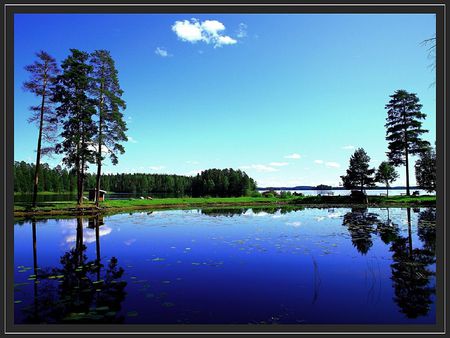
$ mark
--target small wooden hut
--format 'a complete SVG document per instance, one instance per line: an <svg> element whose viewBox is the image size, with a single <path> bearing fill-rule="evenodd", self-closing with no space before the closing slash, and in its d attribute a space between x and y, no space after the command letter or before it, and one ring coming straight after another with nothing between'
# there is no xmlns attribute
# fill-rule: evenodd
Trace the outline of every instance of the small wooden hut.
<svg viewBox="0 0 450 338"><path fill-rule="evenodd" d="M89 200L91 201L95 201L96 193L96 189L92 189L90 190L89 191ZM106 191L104 190L99 190L99 201L104 201L105 199Z"/></svg>

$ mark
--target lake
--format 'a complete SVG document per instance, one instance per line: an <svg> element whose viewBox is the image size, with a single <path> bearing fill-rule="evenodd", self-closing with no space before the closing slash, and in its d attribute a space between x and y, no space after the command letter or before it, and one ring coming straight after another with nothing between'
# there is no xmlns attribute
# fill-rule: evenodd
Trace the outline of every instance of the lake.
<svg viewBox="0 0 450 338"><path fill-rule="evenodd" d="M270 208L237 208L229 209L180 210L123 213L109 216L36 220L16 220L14 227L14 272L15 324L29 323L225 324L434 324L436 320L435 297L435 225L436 213L434 208L376 208L362 209L340 208L309 208L293 210Z"/></svg>

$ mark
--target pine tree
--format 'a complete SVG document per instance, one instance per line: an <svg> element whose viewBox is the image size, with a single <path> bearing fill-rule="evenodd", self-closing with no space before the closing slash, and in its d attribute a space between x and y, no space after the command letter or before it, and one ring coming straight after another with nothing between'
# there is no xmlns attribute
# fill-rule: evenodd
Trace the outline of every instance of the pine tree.
<svg viewBox="0 0 450 338"><path fill-rule="evenodd" d="M93 68L86 63L89 56L87 53L75 49L71 49L71 55L66 58L62 64L63 73L59 77L54 100L60 103L57 109L58 116L62 122L63 130L61 134L62 142L56 146L57 152L64 154L63 162L67 167L75 169L77 176L77 189L78 205L82 205L85 174L89 163L93 163L95 159L95 152L92 147L92 141L97 131L97 128L93 120L93 116L95 113L95 101L88 96L88 92L91 80L89 75Z"/></svg>
<svg viewBox="0 0 450 338"><path fill-rule="evenodd" d="M53 95L56 77L60 71L54 58L44 51L36 53L38 60L24 68L30 73L30 80L24 83L24 89L34 94L41 99L39 105L30 107L32 114L28 121L31 123L36 123L39 128L36 155L36 159L33 185L33 193L32 206L36 207L39 178L39 173L41 156L47 154L51 149L50 147L42 148L42 142L53 142L56 131L56 121L53 106L51 99Z"/></svg>
<svg viewBox="0 0 450 338"><path fill-rule="evenodd" d="M407 195L410 196L409 179L409 155L417 155L427 150L429 146L429 142L422 140L420 135L429 131L422 129L422 121L427 115L421 112L422 105L419 103L419 99L416 94L410 93L404 90L398 90L391 96L391 99L385 108L388 110L387 122L384 126L387 128L386 139L389 142L387 154L390 162L395 166L405 165L406 169L406 177Z"/></svg>
<svg viewBox="0 0 450 338"><path fill-rule="evenodd" d="M98 130L95 141L96 145L96 159L97 165L96 188L96 205L99 206L99 196L102 162L104 159L103 152L108 153L113 165L118 163L117 155L125 153L124 147L119 143L127 141L126 132L127 128L121 110L125 109L125 103L121 97L123 93L120 87L117 72L114 61L108 51L104 50L98 50L91 54L90 63L92 67L92 79L91 94L96 100L98 120Z"/></svg>
<svg viewBox="0 0 450 338"><path fill-rule="evenodd" d="M344 188L348 189L352 189L359 188L362 192L365 187L370 187L375 185L375 180L373 176L375 170L374 168L370 169L369 166L370 158L364 150L363 148L358 148L351 157L349 161L349 167L346 172L346 175L341 176L343 183Z"/></svg>
<svg viewBox="0 0 450 338"><path fill-rule="evenodd" d="M436 190L436 155L434 149L431 148L426 151L420 154L419 158L416 162L415 167L416 180L418 185L422 188L429 192L432 192Z"/></svg>
<svg viewBox="0 0 450 338"><path fill-rule="evenodd" d="M399 176L395 169L396 168L389 163L390 162L384 161L379 165L375 177L376 182L384 183L386 187L386 193L388 197L389 186L390 188L390 183L394 182Z"/></svg>

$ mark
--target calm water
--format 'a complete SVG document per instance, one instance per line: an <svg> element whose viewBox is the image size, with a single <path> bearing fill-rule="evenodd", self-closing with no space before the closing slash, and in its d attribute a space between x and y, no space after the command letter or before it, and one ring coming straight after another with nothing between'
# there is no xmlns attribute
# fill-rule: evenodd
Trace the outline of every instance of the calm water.
<svg viewBox="0 0 450 338"><path fill-rule="evenodd" d="M116 323L162 323L237 324L276 323L290 324L337 323L355 324L378 323L435 323L435 209L386 209L313 208L292 211L271 209L223 209L141 212L104 217L18 221L15 225L15 323L59 323L63 322Z"/></svg>
<svg viewBox="0 0 450 338"><path fill-rule="evenodd" d="M345 196L350 195L351 191L343 189L341 190L288 190L292 193L296 192L301 193L306 196L315 196L319 194L324 195L332 193L335 196ZM386 194L386 189L371 189L366 191L368 195L380 196L380 194ZM397 196L406 194L406 189L393 189L389 191L389 196ZM410 189L411 193L414 191L418 191L420 195L426 195L431 194L426 191L421 189ZM279 194L282 190L276 190ZM266 191L265 189L260 192Z"/></svg>

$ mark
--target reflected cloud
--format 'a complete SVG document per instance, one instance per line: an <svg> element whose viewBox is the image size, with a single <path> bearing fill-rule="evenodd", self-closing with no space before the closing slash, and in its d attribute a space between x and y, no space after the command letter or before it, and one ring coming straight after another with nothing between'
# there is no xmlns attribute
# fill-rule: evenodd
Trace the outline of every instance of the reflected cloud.
<svg viewBox="0 0 450 338"><path fill-rule="evenodd" d="M136 239L134 237L133 239L129 239L124 241L124 244L128 246L132 245L135 241L136 243Z"/></svg>
<svg viewBox="0 0 450 338"><path fill-rule="evenodd" d="M83 242L86 243L91 243L95 242L96 238L95 235L95 231L94 229L84 228L83 231ZM75 229L72 230L75 232L68 234L70 235L65 236L64 241L67 244L75 243L76 241L76 236ZM110 227L106 226L101 226L99 229L99 235L100 237L105 236L111 233L112 229Z"/></svg>

